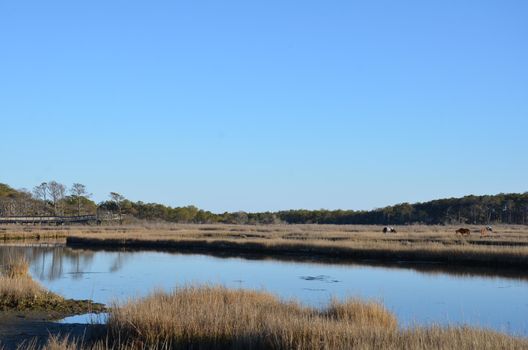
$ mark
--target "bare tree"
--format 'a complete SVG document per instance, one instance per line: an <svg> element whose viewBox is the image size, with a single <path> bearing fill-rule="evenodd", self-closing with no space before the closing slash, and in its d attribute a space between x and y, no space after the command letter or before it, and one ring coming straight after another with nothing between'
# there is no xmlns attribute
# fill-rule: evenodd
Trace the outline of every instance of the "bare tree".
<svg viewBox="0 0 528 350"><path fill-rule="evenodd" d="M33 190L33 194L35 198L40 200L47 201L48 191L48 184L45 182L43 182L39 185L34 187Z"/></svg>
<svg viewBox="0 0 528 350"><path fill-rule="evenodd" d="M86 191L86 186L82 184L78 183L74 183L71 188L70 191L71 196L76 200L77 204L77 215L80 216L82 207L83 199L86 199L92 195Z"/></svg>
<svg viewBox="0 0 528 350"><path fill-rule="evenodd" d="M50 197L53 203L55 214L56 215L60 215L61 213L61 202L64 198L65 197L66 187L62 184L59 183L55 181L50 181L48 184L48 189Z"/></svg>
<svg viewBox="0 0 528 350"><path fill-rule="evenodd" d="M125 197L120 194L116 192L111 192L110 195L111 201L115 203L118 209L118 212L120 224L122 224L122 203L125 199Z"/></svg>
<svg viewBox="0 0 528 350"><path fill-rule="evenodd" d="M49 190L47 182L43 182L39 185L34 187L33 190L33 194L34 198L42 202L41 209L41 214L42 212L46 213L47 211Z"/></svg>
<svg viewBox="0 0 528 350"><path fill-rule="evenodd" d="M17 190L19 193L19 203L18 205L20 214L27 215L35 215L35 212L38 210L36 201L33 199L31 191L25 188L21 188Z"/></svg>

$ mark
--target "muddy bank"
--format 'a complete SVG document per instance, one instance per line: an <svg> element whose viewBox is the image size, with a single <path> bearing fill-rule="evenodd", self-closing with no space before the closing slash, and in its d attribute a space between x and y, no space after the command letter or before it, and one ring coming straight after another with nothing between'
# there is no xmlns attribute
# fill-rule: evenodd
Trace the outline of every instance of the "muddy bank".
<svg viewBox="0 0 528 350"><path fill-rule="evenodd" d="M14 349L22 343L39 345L46 341L51 335L67 334L71 333L73 337L78 337L91 331L87 326L78 326L64 325L54 322L69 316L91 313L99 313L107 310L103 304L95 303L90 300L80 300L66 299L59 295L45 289L28 275L29 263L22 259L20 260L13 260L8 264L4 265L0 279L0 349Z"/></svg>
<svg viewBox="0 0 528 350"><path fill-rule="evenodd" d="M22 344L30 344L34 342L37 346L41 346L45 344L50 336L61 336L69 334L71 339L78 339L86 342L100 334L104 331L104 326L100 325L76 324L61 324L53 321L48 313L42 311L40 312L35 311L29 312L16 312L11 311L7 312L0 312L0 348L7 350L15 349ZM70 315L63 315L59 319ZM54 314L54 316L59 316L59 314Z"/></svg>
<svg viewBox="0 0 528 350"><path fill-rule="evenodd" d="M57 321L70 316L78 315L88 313L96 313L103 312L107 310L104 305L85 300L80 301L74 300L66 300L59 297L56 301L52 301L41 305L36 304L31 310L29 307L18 307L20 310L4 307L0 312L0 349L4 350L15 349L22 344L29 344L33 342L37 345L40 346L46 343L50 336L59 336L69 334L71 338L79 339L84 341L88 341L96 334L104 330L104 326L99 325L77 324L62 324Z"/></svg>
<svg viewBox="0 0 528 350"><path fill-rule="evenodd" d="M70 316L88 313L98 313L105 312L106 308L103 304L95 303L89 300L79 300L65 299L55 294L46 291L45 296L41 296L25 300L18 300L15 302L7 298L0 299L0 312L7 313L17 312L22 313L26 312L33 313L37 313L43 316L45 315L49 320L58 319Z"/></svg>

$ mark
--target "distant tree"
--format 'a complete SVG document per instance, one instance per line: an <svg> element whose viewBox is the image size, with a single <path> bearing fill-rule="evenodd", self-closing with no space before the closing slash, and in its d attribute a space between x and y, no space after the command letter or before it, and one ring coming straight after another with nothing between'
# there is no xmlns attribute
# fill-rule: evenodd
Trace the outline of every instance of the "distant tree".
<svg viewBox="0 0 528 350"><path fill-rule="evenodd" d="M17 202L18 209L22 215L33 215L38 211L36 202L32 197L32 192L25 188L21 188L17 190L19 194L18 199L18 204Z"/></svg>
<svg viewBox="0 0 528 350"><path fill-rule="evenodd" d="M117 192L110 193L110 200L97 205L88 198L85 186L77 183L72 186L69 196L65 197L66 187L54 181L42 183L34 188L31 196L26 190L16 190L5 184L0 183L0 216L34 215L53 211L58 215L79 215L83 212L94 211L102 215L109 213L118 214L121 224L125 215L142 220L164 221L186 223L211 223L216 222L238 224L270 224L275 223L298 224L355 224L398 225L419 223L430 224L452 224L456 223L489 224L499 223L528 224L528 192L522 193L499 194L490 196L467 196L460 198L448 198L413 204L403 203L383 208L362 211L348 210L307 210L303 209L274 212L247 213L243 212L227 212L219 214L201 210L194 206L172 207L154 203L134 202L127 200Z"/></svg>
<svg viewBox="0 0 528 350"><path fill-rule="evenodd" d="M239 211L234 213L233 214L232 218L233 216L234 223L239 224L247 224L248 222L248 215L246 212L242 211Z"/></svg>
<svg viewBox="0 0 528 350"><path fill-rule="evenodd" d="M91 194L86 191L86 186L82 184L78 183L74 183L70 189L70 193L73 198L76 202L77 206L77 215L80 216L83 203L83 199L84 200L91 196Z"/></svg>
<svg viewBox="0 0 528 350"><path fill-rule="evenodd" d="M507 200L504 206L504 209L503 209L507 214L507 223L510 224L512 223L512 213L515 206L515 202L513 200L509 199L510 200Z"/></svg>
<svg viewBox="0 0 528 350"><path fill-rule="evenodd" d="M116 192L112 192L111 191L110 196L111 201L115 203L117 207L118 211L119 219L121 225L122 223L122 205L125 200L125 197L120 194Z"/></svg>
<svg viewBox="0 0 528 350"><path fill-rule="evenodd" d="M385 224L387 225L391 224L391 218L393 217L394 209L394 208L390 206L382 209L383 213L385 217Z"/></svg>
<svg viewBox="0 0 528 350"><path fill-rule="evenodd" d="M40 201L41 201L41 204L42 212L46 213L48 205L48 198L49 190L47 182L43 182L39 185L34 187L33 190L33 194L34 198Z"/></svg>
<svg viewBox="0 0 528 350"><path fill-rule="evenodd" d="M35 198L46 202L47 201L48 193L48 184L45 182L43 182L39 185L34 187L33 190L33 194Z"/></svg>
<svg viewBox="0 0 528 350"><path fill-rule="evenodd" d="M51 200L52 200L55 213L55 215L60 215L62 214L61 207L61 201L64 199L66 191L66 187L62 184L59 183L55 181L50 181L47 186L48 186L48 189Z"/></svg>

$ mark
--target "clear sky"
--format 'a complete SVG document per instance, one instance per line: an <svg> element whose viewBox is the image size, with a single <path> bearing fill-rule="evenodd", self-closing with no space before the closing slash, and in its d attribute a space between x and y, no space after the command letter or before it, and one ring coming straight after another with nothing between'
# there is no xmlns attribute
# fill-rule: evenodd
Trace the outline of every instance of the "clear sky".
<svg viewBox="0 0 528 350"><path fill-rule="evenodd" d="M259 1L133 1L129 0L45 1L8 0L0 2L0 182L30 188L44 180L85 183L98 202L114 190L131 199L177 206L191 204L216 212L236 210L256 211L295 208L368 209L406 201L412 202L452 196L528 191L528 0L350 1L273 0Z"/></svg>

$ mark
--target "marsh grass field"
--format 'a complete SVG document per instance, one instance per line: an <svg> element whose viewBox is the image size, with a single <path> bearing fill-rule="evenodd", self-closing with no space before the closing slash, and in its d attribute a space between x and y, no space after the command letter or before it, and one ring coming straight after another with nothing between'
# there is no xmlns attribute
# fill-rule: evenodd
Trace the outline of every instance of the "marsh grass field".
<svg viewBox="0 0 528 350"><path fill-rule="evenodd" d="M336 260L368 259L386 261L430 262L466 266L511 268L515 269L528 267L528 226L496 226L494 232L484 237L480 237L480 226L467 226L473 233L469 236L461 236L454 233L459 226L408 226L396 227L397 233L384 235L380 226L294 225L167 225L153 225L118 227L81 227L59 232L65 235L68 245L84 247L129 248L140 249L165 249L220 252L236 252L265 255L330 258ZM28 231L29 235L36 234Z"/></svg>
<svg viewBox="0 0 528 350"><path fill-rule="evenodd" d="M258 255L331 259L335 261L372 260L387 262L428 262L471 267L486 267L520 269L528 267L528 226L511 226L505 225L495 226L493 232L481 237L480 232L481 226L463 226L470 229L472 234L468 236L457 235L455 231L461 226L428 226L416 225L396 227L397 234L383 234L381 226L339 225L231 225L163 224L123 225L121 226L67 226L63 227L37 226L8 226L0 227L0 239L6 243L13 241L56 240L61 241L66 240L68 245L89 248L122 249L120 248L195 251L202 251L216 253L244 253Z"/></svg>
<svg viewBox="0 0 528 350"><path fill-rule="evenodd" d="M172 291L154 291L148 296L110 305L109 316L103 332L93 339L77 338L65 334L49 337L47 344L26 342L20 349L306 349L528 349L528 340L486 329L461 326L419 326L408 328L401 327L395 315L376 302L356 299L335 300L322 309L305 306L294 300L284 300L265 292L204 285L179 287ZM145 225L115 226L30 227L10 226L1 228L5 244L16 242L34 242L36 237L45 242L49 238L85 249L145 249L248 253L266 256L285 256L289 258L320 257L340 260L373 259L392 261L438 262L460 266L500 266L521 272L528 264L528 228L523 226L497 226L489 236L480 238L479 227L467 226L474 233L468 237L457 236L454 231L460 226L396 226L398 233L384 235L380 226L286 225L254 226L250 225L191 225L149 224ZM15 264L7 264L0 279L0 296L10 302L4 308L30 309L44 305L54 305L63 298L45 290L27 276L27 262L20 261Z"/></svg>
<svg viewBox="0 0 528 350"><path fill-rule="evenodd" d="M33 226L4 225L0 225L0 241L6 242L15 241L27 241L44 240L64 239L72 232L71 227Z"/></svg>

